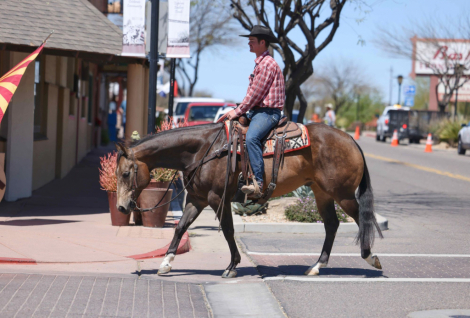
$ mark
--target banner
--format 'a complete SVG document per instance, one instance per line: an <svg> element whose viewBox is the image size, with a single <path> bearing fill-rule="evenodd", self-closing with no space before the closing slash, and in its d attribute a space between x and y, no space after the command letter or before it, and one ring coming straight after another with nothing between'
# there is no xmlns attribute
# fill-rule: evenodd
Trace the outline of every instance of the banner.
<svg viewBox="0 0 470 318"><path fill-rule="evenodd" d="M168 0L168 40L166 57L171 58L190 58L190 53L189 39L190 33L190 27L189 23L190 19L190 0Z"/></svg>
<svg viewBox="0 0 470 318"><path fill-rule="evenodd" d="M122 56L128 56L145 57L145 0L124 0L123 13L123 41Z"/></svg>
<svg viewBox="0 0 470 318"><path fill-rule="evenodd" d="M0 79L0 124L2 120L8 106L8 105L12 98L29 64L34 61L45 45L45 40L44 43L32 53L3 76Z"/></svg>

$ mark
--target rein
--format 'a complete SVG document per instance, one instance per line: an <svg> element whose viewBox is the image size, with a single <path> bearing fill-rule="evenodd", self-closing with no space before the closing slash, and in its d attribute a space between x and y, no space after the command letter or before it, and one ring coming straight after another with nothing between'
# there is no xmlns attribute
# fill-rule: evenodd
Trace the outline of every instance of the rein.
<svg viewBox="0 0 470 318"><path fill-rule="evenodd" d="M209 151L217 140L224 127L224 124L218 132L217 135L208 148L205 153L203 157L200 161L193 163L184 169L191 171L195 168L193 175L187 183L179 193L172 199L165 203L160 205L160 204L165 197L169 190L177 175L179 171L175 171L175 173L165 193L160 200L154 207L150 208L143 209L137 206L136 198L135 197L135 193L137 186L137 175L138 167L135 161L135 157L133 152L133 162L135 171L134 178L131 190L132 190L132 200L137 208L133 209L142 212L146 212L150 211L154 214L153 210L166 205L170 203L180 196L187 188L193 180L199 169L202 165L215 158L220 156L223 152L228 151L228 146L226 143L221 149L215 150L212 154L208 156Z"/></svg>

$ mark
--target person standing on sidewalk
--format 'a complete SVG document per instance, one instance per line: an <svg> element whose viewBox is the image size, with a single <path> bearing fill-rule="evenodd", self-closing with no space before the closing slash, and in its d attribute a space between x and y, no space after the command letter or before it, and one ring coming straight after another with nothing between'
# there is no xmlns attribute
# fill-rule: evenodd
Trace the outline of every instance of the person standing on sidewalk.
<svg viewBox="0 0 470 318"><path fill-rule="evenodd" d="M242 102L238 107L227 114L227 118L231 120L245 114L251 122L246 137L246 144L249 157L254 176L252 184L246 185L241 188L243 192L257 198L262 196L264 166L261 140L268 134L271 129L277 125L281 117L281 111L283 110L285 99L285 86L283 74L278 64L270 54L268 50L270 43L278 43L277 39L269 28L259 25L255 25L249 35L240 35L249 38L248 44L251 52L256 53L255 66L254 70L249 79L249 85L246 96Z"/></svg>
<svg viewBox="0 0 470 318"><path fill-rule="evenodd" d="M335 127L336 116L334 111L333 108L334 108L332 104L328 103L330 104L326 104L326 113L324 119L326 124L331 127Z"/></svg>

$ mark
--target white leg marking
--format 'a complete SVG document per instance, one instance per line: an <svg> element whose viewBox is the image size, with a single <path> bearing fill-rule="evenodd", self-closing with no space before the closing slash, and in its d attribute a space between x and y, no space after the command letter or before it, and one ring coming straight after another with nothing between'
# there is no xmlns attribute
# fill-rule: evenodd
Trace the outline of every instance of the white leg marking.
<svg viewBox="0 0 470 318"><path fill-rule="evenodd" d="M169 273L172 267L170 263L175 259L175 254L170 253L164 258L160 266L158 271L158 275L164 274Z"/></svg>
<svg viewBox="0 0 470 318"><path fill-rule="evenodd" d="M319 275L319 269L327 266L327 263L323 263L317 262L317 263L309 268L304 274L310 276Z"/></svg>

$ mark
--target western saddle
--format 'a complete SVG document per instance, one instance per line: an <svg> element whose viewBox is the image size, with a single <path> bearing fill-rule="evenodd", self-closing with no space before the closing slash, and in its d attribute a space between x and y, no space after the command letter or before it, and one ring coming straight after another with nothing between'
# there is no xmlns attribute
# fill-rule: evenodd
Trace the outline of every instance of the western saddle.
<svg viewBox="0 0 470 318"><path fill-rule="evenodd" d="M295 123L287 120L287 117L282 117L278 124L274 127L262 141L262 144L269 140L275 141L273 158L272 177L271 181L260 198L250 198L254 203L261 204L265 204L271 196L276 186L279 169L283 163L285 144L286 139L296 138L302 135L302 129ZM229 145L232 144L233 146L232 150L233 154L231 158L231 168L232 172L235 172L237 157L238 144L240 147L240 152L242 172L239 177L239 188L248 181L249 172L252 174L250 163L245 143L246 139L246 134L249 127L249 121L247 117L243 115L232 123L232 128L229 132Z"/></svg>

